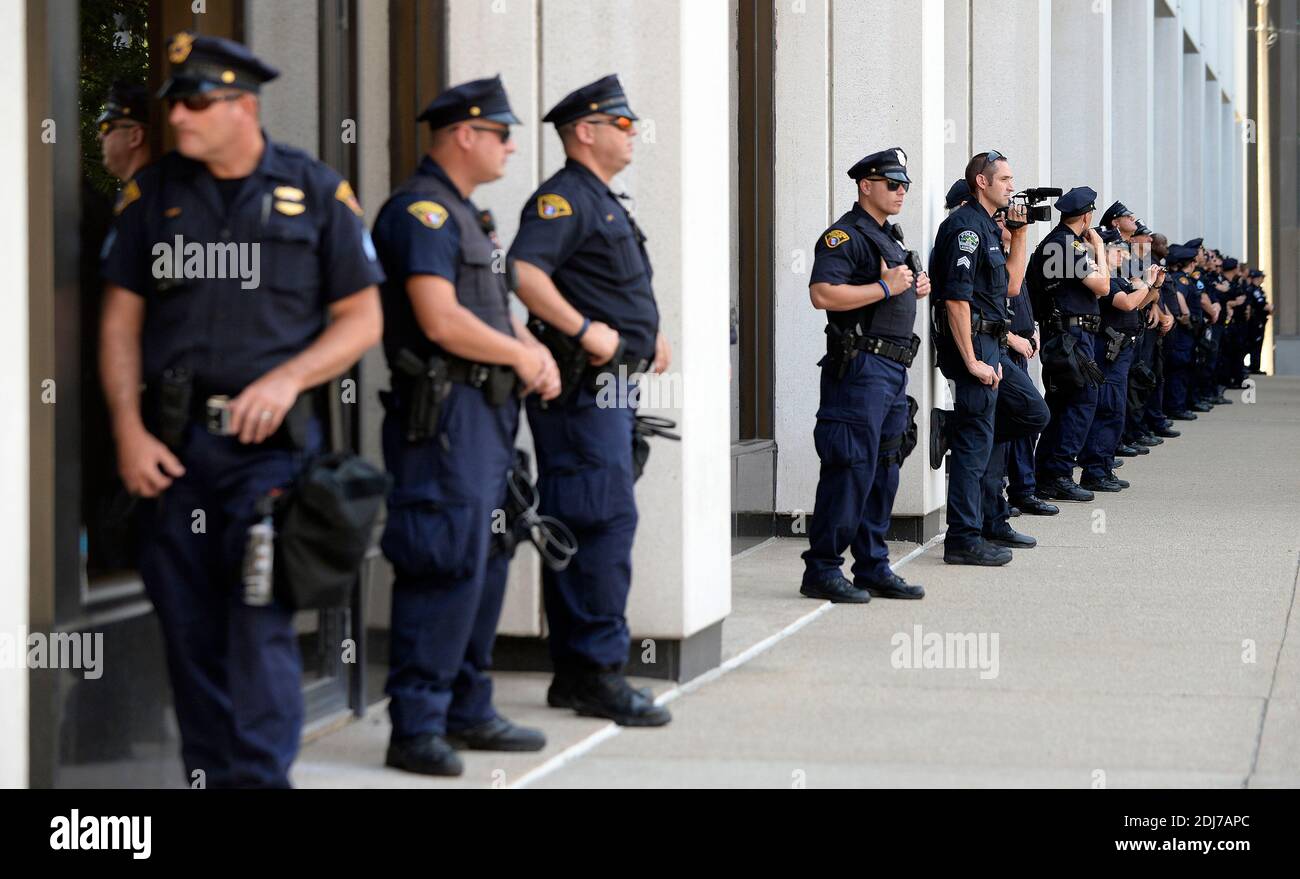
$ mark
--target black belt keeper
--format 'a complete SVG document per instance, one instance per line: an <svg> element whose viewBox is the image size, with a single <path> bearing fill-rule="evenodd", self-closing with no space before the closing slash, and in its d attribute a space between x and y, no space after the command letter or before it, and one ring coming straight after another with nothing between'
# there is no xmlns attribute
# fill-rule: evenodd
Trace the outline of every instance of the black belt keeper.
<svg viewBox="0 0 1300 879"><path fill-rule="evenodd" d="M866 335L858 336L854 341L854 347L859 350L889 359L902 364L906 367L910 367L919 348L920 338L914 334L910 345L906 346L881 337Z"/></svg>
<svg viewBox="0 0 1300 879"><path fill-rule="evenodd" d="M447 378L454 382L483 390L488 403L495 406L507 402L515 390L516 382L514 369L503 365L484 364L457 357L447 357Z"/></svg>

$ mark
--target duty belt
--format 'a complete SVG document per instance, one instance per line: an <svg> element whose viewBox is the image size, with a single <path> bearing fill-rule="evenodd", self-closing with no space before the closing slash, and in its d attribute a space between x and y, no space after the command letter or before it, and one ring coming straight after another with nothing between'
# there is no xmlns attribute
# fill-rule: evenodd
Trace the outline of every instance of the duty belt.
<svg viewBox="0 0 1300 879"><path fill-rule="evenodd" d="M451 381L480 389L497 381L505 381L504 374L514 372L511 368L505 365L485 364L452 356L448 356L447 376Z"/></svg>
<svg viewBox="0 0 1300 879"><path fill-rule="evenodd" d="M988 320L978 317L972 316L972 334L988 334L998 336L1004 336L1007 330L1007 325L1005 321L997 320Z"/></svg>
<svg viewBox="0 0 1300 879"><path fill-rule="evenodd" d="M868 335L861 335L854 340L854 347L858 350L886 358L910 367L919 348L919 337L913 335L911 345L903 345L881 337Z"/></svg>
<svg viewBox="0 0 1300 879"><path fill-rule="evenodd" d="M1099 315L1070 315L1063 318L1064 325L1068 327L1077 327L1087 332L1096 333L1100 331L1101 325L1101 319Z"/></svg>

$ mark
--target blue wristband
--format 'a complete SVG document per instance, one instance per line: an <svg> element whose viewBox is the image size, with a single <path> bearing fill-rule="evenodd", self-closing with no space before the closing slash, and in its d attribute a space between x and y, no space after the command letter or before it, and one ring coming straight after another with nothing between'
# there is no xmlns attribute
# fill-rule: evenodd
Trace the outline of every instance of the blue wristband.
<svg viewBox="0 0 1300 879"><path fill-rule="evenodd" d="M884 280L880 279L878 282L882 288L884 292L884 300L881 301L887 301L890 297L892 295L890 289Z"/></svg>
<svg viewBox="0 0 1300 879"><path fill-rule="evenodd" d="M575 343L579 341L588 329L591 323L590 319L584 316L582 325L579 331L574 335L570 337Z"/></svg>

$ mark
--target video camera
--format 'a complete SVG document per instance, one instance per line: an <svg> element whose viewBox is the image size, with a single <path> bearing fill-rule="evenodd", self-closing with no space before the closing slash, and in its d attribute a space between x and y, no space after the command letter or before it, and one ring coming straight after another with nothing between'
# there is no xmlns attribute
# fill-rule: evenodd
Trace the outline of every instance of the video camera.
<svg viewBox="0 0 1300 879"><path fill-rule="evenodd" d="M1059 197L1063 194L1063 190L1055 187L1038 187L1024 190L1012 196L1011 205L1025 207L1026 217L1025 221L1014 221L1006 218L1008 213L1008 208L1000 209L994 214L995 218L1002 215L1008 229L1015 229L1034 222L1051 220L1051 206L1044 203L1048 198Z"/></svg>

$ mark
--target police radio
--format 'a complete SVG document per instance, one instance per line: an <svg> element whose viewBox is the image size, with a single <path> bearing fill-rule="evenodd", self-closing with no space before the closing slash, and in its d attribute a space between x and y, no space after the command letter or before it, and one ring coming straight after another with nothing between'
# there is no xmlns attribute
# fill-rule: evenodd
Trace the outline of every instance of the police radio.
<svg viewBox="0 0 1300 879"><path fill-rule="evenodd" d="M921 263L919 255L916 251L908 249L906 252L905 263L912 272L914 276L919 276L924 270ZM890 234L900 245L904 245L904 233L899 225L895 224L890 227Z"/></svg>

